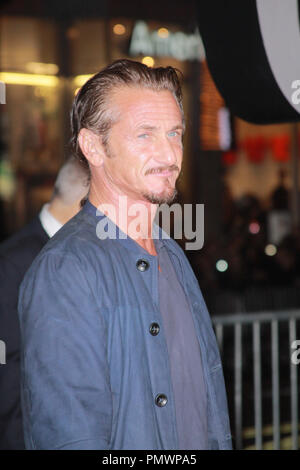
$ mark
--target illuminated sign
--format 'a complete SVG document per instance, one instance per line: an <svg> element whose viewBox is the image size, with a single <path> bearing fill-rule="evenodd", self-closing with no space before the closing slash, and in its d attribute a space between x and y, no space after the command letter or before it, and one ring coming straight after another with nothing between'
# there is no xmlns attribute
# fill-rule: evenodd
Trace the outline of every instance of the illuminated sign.
<svg viewBox="0 0 300 470"><path fill-rule="evenodd" d="M227 150L231 147L232 132L230 122L230 115L228 110L226 109L224 101L217 89L212 78L206 61L203 61L201 65L201 78L200 105L199 132L201 147L204 150Z"/></svg>
<svg viewBox="0 0 300 470"><path fill-rule="evenodd" d="M205 59L205 53L203 43L197 28L193 34L186 34L179 31L174 33L162 34L160 30L156 31L150 31L146 23L142 21L137 21L134 26L129 49L129 54L132 56L145 55L143 56L172 57L178 60L197 60L201 61Z"/></svg>

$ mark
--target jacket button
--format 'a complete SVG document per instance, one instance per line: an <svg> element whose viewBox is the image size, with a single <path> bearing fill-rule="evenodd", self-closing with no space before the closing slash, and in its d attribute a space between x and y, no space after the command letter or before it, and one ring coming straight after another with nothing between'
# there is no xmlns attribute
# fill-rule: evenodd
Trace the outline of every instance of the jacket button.
<svg viewBox="0 0 300 470"><path fill-rule="evenodd" d="M160 331L160 327L158 323L152 323L150 326L149 330L152 336L156 336L159 332Z"/></svg>
<svg viewBox="0 0 300 470"><path fill-rule="evenodd" d="M158 394L155 399L155 404L159 407L164 407L167 403L168 400L166 395L162 394Z"/></svg>
<svg viewBox="0 0 300 470"><path fill-rule="evenodd" d="M145 260L142 259L138 260L136 264L137 268L140 272L144 272L145 271L149 268L149 263Z"/></svg>

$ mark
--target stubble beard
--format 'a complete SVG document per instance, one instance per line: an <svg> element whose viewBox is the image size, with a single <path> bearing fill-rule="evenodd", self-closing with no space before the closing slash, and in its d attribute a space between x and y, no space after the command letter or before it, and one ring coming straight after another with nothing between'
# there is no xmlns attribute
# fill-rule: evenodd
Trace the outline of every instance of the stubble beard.
<svg viewBox="0 0 300 470"><path fill-rule="evenodd" d="M143 193L142 195L144 199L153 204L159 204L157 205L164 204L170 204L174 201L176 197L178 192L176 188L174 188L168 195L167 192L164 192L159 194L151 193L152 192Z"/></svg>

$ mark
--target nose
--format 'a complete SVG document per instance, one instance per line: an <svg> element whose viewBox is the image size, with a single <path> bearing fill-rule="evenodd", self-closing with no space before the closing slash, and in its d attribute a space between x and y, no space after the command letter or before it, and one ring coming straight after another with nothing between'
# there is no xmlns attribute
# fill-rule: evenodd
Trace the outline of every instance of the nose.
<svg viewBox="0 0 300 470"><path fill-rule="evenodd" d="M163 164L168 165L179 165L180 162L178 161L180 157L179 155L178 148L175 147L174 143L172 143L168 137L164 137L160 139L157 145L156 156L156 160Z"/></svg>

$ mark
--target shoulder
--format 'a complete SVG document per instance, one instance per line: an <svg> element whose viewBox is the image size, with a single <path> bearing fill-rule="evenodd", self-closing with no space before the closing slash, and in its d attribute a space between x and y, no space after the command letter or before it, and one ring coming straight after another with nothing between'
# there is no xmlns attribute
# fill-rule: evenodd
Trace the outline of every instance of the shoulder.
<svg viewBox="0 0 300 470"><path fill-rule="evenodd" d="M76 284L76 278L85 285L87 279L93 279L93 271L99 271L99 267L107 256L107 252L100 241L97 237L95 224L88 214L80 212L68 222L50 239L37 256L27 272L22 285L24 291L24 284L27 287L36 283L42 283L48 281L59 283L59 281L63 281L66 276L70 277ZM66 285L64 280L63 285Z"/></svg>
<svg viewBox="0 0 300 470"><path fill-rule="evenodd" d="M105 240L103 243L97 236L97 223L87 212L80 211L77 215L70 220L50 239L41 252L38 258L53 257L59 258L62 257L76 260L81 263L85 259L94 255L96 249L98 257L105 253Z"/></svg>
<svg viewBox="0 0 300 470"><path fill-rule="evenodd" d="M24 246L23 243L25 241L32 240L36 241L38 240L40 244L44 244L49 238L43 228L40 221L38 216L37 216L27 224L21 229L0 244L0 254L7 253L19 247Z"/></svg>
<svg viewBox="0 0 300 470"><path fill-rule="evenodd" d="M14 268L22 274L24 274L34 259L49 239L49 237L43 229L38 217L37 217L15 234L0 244L0 263L2 269Z"/></svg>
<svg viewBox="0 0 300 470"><path fill-rule="evenodd" d="M37 256L27 272L21 284L18 305L19 316L24 329L28 321L31 325L35 321L43 322L46 318L59 319L63 318L70 319L74 313L85 312L90 316L99 311L107 296L107 289L105 289L105 280L107 276L107 265L105 261L107 257L107 252L102 245L108 245L99 241L95 232L95 224L84 214L79 213L59 230L49 241Z"/></svg>

